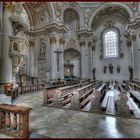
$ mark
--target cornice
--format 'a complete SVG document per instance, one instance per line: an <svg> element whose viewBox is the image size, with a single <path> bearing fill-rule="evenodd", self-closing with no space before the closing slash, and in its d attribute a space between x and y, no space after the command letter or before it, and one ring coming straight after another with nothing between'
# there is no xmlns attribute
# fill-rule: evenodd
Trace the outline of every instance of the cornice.
<svg viewBox="0 0 140 140"><path fill-rule="evenodd" d="M80 38L81 37L89 37L93 36L93 31L91 31L87 29L82 29L84 30L80 30L76 32L78 37Z"/></svg>
<svg viewBox="0 0 140 140"><path fill-rule="evenodd" d="M31 32L33 35L34 36L40 35L47 34L54 32L61 33L63 34L69 31L69 29L65 26L62 24L53 23L49 24L39 29L32 30Z"/></svg>

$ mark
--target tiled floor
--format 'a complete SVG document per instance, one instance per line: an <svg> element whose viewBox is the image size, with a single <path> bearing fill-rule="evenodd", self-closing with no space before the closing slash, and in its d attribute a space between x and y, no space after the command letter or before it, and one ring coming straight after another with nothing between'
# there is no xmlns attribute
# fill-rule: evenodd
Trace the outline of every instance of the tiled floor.
<svg viewBox="0 0 140 140"><path fill-rule="evenodd" d="M43 92L38 92L33 94L29 94L23 97L17 104L18 105L26 106L31 107L33 108L30 114L30 138L133 138L140 138L140 120L136 119L130 119L126 118L114 117L92 113L83 112L64 109L60 109L51 107L41 106L43 102ZM0 134L1 139L2 138L7 136L5 136Z"/></svg>

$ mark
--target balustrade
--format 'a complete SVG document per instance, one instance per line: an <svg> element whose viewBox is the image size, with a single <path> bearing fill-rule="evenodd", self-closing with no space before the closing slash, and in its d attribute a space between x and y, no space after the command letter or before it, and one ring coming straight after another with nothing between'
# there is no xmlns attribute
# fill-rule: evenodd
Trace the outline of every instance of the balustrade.
<svg viewBox="0 0 140 140"><path fill-rule="evenodd" d="M0 133L1 133L14 137L21 137L25 138L29 136L29 113L32 109L28 107L24 107L12 105L4 104L0 104Z"/></svg>

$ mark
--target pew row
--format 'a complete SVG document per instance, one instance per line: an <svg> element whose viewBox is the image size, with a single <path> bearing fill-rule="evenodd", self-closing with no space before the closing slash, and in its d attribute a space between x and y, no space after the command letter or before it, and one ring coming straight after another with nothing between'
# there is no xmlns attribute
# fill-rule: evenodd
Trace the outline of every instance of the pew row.
<svg viewBox="0 0 140 140"><path fill-rule="evenodd" d="M80 88L73 91L71 99L71 104L70 108L73 109L81 109L85 107L90 100L91 97L90 96L93 91L94 84L92 83L88 85Z"/></svg>

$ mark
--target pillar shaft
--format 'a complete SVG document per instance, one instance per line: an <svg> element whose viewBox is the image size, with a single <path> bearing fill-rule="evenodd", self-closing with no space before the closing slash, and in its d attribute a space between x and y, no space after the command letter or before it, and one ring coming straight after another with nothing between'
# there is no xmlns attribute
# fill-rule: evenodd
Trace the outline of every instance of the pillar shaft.
<svg viewBox="0 0 140 140"><path fill-rule="evenodd" d="M7 83L12 82L12 64L11 59L9 55L10 40L9 36L12 36L12 26L9 20L10 15L11 17L11 12L6 10L4 12L4 19L3 17L4 23L4 27L3 31L4 31L3 39L2 50L1 49L2 53L1 51L2 56L1 67L2 65L1 70L1 83Z"/></svg>

